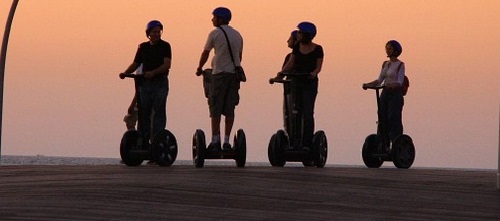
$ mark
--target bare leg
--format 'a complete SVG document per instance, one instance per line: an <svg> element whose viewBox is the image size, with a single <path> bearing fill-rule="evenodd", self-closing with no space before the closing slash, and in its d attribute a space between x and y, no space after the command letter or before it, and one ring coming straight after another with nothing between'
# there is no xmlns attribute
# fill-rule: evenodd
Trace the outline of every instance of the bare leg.
<svg viewBox="0 0 500 221"><path fill-rule="evenodd" d="M214 137L218 135L219 135L220 138L220 125L221 117L212 117L211 120L212 133L212 137Z"/></svg>
<svg viewBox="0 0 500 221"><path fill-rule="evenodd" d="M232 117L225 117L225 136L228 137L229 137L234 123L234 118L235 120L234 116Z"/></svg>

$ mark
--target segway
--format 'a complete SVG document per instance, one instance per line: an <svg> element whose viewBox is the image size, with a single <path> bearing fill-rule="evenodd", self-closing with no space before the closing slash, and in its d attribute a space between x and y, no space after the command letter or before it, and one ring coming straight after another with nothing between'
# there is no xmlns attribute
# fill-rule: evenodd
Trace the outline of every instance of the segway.
<svg viewBox="0 0 500 221"><path fill-rule="evenodd" d="M392 161L396 167L406 169L410 168L414 161L416 153L412 138L409 135L403 134L397 137L393 142L391 146L387 127L381 124L382 117L380 114L380 89L384 89L384 86L377 86L373 87L365 87L368 89L372 89L376 91L376 95L378 112L377 134L372 134L366 137L365 141L362 148L362 156L364 164L369 168L380 168L384 161Z"/></svg>
<svg viewBox="0 0 500 221"><path fill-rule="evenodd" d="M138 166L145 160L153 160L160 166L169 166L173 164L176 159L178 151L178 147L176 137L168 130L165 129L155 134L151 143L149 142L149 138L144 137L136 130L132 130L125 132L122 138L120 146L120 155L123 163L129 166ZM138 110L138 125L140 125L141 119L140 92L140 85L144 79L143 75L127 74L121 74L120 78L124 79L126 77L134 79Z"/></svg>
<svg viewBox="0 0 500 221"><path fill-rule="evenodd" d="M207 149L204 132L200 129L197 129L193 136L192 145L193 162L195 167L199 168L203 167L206 159L234 159L237 167L244 167L246 162L246 137L244 131L241 129L239 129L234 137L232 148L228 150L224 149L214 150Z"/></svg>
<svg viewBox="0 0 500 221"><path fill-rule="evenodd" d="M244 167L246 162L246 137L242 128L236 131L231 149L225 149L211 150L207 149L205 134L202 129L197 129L193 135L192 144L192 150L193 162L195 167L199 168L203 167L206 159L234 159L237 167ZM211 73L212 69L206 69L203 71L196 74L199 76L203 75L203 85L205 93L205 97L208 98L209 94L209 89Z"/></svg>
<svg viewBox="0 0 500 221"><path fill-rule="evenodd" d="M302 102L298 85L301 78L307 77L310 73L280 73L280 77L269 79L269 84L280 83L284 84L284 105L283 109L284 125L285 128L279 130L271 136L268 148L268 157L272 166L283 167L287 161L294 162L300 162L307 167L315 166L321 168L325 166L328 153L328 147L326 134L321 130L314 133L312 141L312 147L308 148L303 148L303 139L302 128L303 124L302 109Z"/></svg>

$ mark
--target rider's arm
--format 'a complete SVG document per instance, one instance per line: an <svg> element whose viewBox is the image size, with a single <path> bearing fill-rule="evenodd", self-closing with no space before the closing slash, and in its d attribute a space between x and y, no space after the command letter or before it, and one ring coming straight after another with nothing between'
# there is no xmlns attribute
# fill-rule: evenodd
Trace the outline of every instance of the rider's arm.
<svg viewBox="0 0 500 221"><path fill-rule="evenodd" d="M134 63L130 64L128 68L123 72L119 74L119 77L123 79L124 74L129 74L135 71L140 65L138 63L132 62Z"/></svg>
<svg viewBox="0 0 500 221"><path fill-rule="evenodd" d="M129 74L135 71L140 65L140 64L134 62L130 64L129 67L122 73L126 73Z"/></svg>
<svg viewBox="0 0 500 221"><path fill-rule="evenodd" d="M317 76L320 72L322 68L323 60L323 58L318 58L316 62L316 66L315 70L314 70L310 73L313 78L316 78Z"/></svg>
<svg viewBox="0 0 500 221"><path fill-rule="evenodd" d="M290 58L287 63L286 63L282 69L282 72L290 72L288 71L292 70L293 67L295 63L295 55L292 54L290 57Z"/></svg>
<svg viewBox="0 0 500 221"><path fill-rule="evenodd" d="M208 50L203 50L203 52L201 54L198 67L197 70L197 72L201 72L203 67L207 61L209 57L210 51Z"/></svg>

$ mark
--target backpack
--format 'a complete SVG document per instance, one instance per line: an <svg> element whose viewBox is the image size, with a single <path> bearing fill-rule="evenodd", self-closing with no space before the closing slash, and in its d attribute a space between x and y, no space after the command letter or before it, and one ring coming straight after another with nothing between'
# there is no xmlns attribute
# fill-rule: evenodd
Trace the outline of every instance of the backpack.
<svg viewBox="0 0 500 221"><path fill-rule="evenodd" d="M402 86L402 93L404 97L407 94L408 90L408 89L410 85L409 79L406 74L405 74ZM397 72L399 73L400 68L403 63L402 61L398 66ZM384 67L385 65L387 61L386 60L383 64Z"/></svg>
<svg viewBox="0 0 500 221"><path fill-rule="evenodd" d="M409 86L410 86L409 78L408 78L405 73L404 80L402 86L402 92L404 97L407 94Z"/></svg>

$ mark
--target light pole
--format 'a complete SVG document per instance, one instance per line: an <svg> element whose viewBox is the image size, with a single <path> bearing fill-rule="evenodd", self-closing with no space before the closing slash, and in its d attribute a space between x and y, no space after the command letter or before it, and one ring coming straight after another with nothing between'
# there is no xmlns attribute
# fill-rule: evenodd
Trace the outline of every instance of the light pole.
<svg viewBox="0 0 500 221"><path fill-rule="evenodd" d="M5 68L7 47L8 43L11 26L14 15L18 2L18 0L13 0L9 14L6 22L3 40L2 43L1 53L0 60L0 162L1 160L1 141L2 129L3 107L3 99Z"/></svg>

